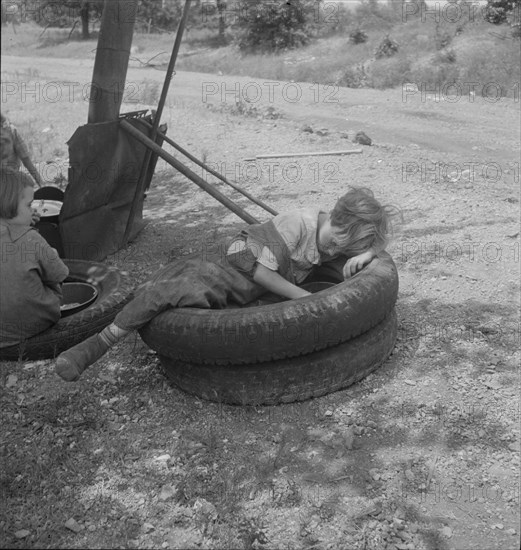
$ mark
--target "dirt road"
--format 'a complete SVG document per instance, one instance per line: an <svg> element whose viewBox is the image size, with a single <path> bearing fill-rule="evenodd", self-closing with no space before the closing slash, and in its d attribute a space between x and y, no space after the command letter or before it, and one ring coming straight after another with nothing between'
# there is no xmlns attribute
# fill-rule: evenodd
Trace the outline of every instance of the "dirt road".
<svg viewBox="0 0 521 550"><path fill-rule="evenodd" d="M187 72L177 72L170 85L169 102L187 102L197 104L232 104L236 101L251 101L254 106L271 106L295 120L313 126L323 126L342 132L363 129L378 142L406 146L413 144L438 152L457 153L468 159L487 159L493 157L501 162L518 162L520 129L517 120L519 112L519 89L516 101L498 97L498 88L491 83L480 83L473 86L473 90L486 91L483 98L472 94L468 86L457 86L449 88L435 88L416 83L400 89L385 91L341 88L323 83L304 83L269 81L262 79ZM91 82L93 59L51 59L2 56L2 72L8 75L25 74L43 75L49 81L78 83L77 90L81 90ZM127 103L143 103L143 83L147 81L156 82L162 85L165 73L163 69L143 68L131 62L128 70L125 94ZM62 87L64 96L71 89ZM17 89L13 93L25 93ZM26 94L30 95L28 86Z"/></svg>

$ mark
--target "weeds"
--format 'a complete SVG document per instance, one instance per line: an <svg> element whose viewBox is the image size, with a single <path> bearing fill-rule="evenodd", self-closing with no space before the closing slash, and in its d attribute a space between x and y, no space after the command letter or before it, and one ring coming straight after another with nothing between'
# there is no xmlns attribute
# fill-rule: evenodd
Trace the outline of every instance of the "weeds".
<svg viewBox="0 0 521 550"><path fill-rule="evenodd" d="M361 44L367 42L368 38L369 38L367 33L363 30L359 28L357 28L349 34L349 39L350 43L355 44Z"/></svg>
<svg viewBox="0 0 521 550"><path fill-rule="evenodd" d="M146 79L138 83L138 95L139 103L147 105L157 105L160 95L161 90L161 86L159 82Z"/></svg>
<svg viewBox="0 0 521 550"><path fill-rule="evenodd" d="M356 88L363 87L386 88L400 86L405 80L403 70L413 82L434 82L441 86L456 79L465 82L497 83L510 96L516 93L514 87L519 85L520 74L518 44L502 27L479 20L463 19L457 24L431 19L410 18L405 24L399 13L390 8L375 8L367 5L347 14L339 14L339 23L334 27L323 28L322 37L295 51L290 61L286 52L244 55L234 46L215 47L215 39L210 29L193 29L188 32L182 47L207 46L199 52L181 52L177 64L179 69L212 73L296 81L329 83ZM39 50L40 54L64 56L94 57L95 41L69 41L65 51L62 43L52 44L55 39L62 42L68 39L56 28L56 37L48 36ZM34 46L40 29L23 24L17 35L2 33L2 45L15 53L35 54ZM172 39L170 34L138 34L133 38L137 48L150 58L170 50ZM130 98L151 105L156 105L160 92L158 84L144 79L137 93ZM241 105L232 107L242 116L259 116L252 105ZM372 62L387 60L400 57L400 62L377 64ZM400 45L395 41L391 36L400 36ZM365 67L365 75L358 67ZM374 67L374 73L368 69Z"/></svg>
<svg viewBox="0 0 521 550"><path fill-rule="evenodd" d="M374 54L376 59L388 58L394 56L399 50L399 45L396 41L392 39L387 35L381 42L376 49Z"/></svg>
<svg viewBox="0 0 521 550"><path fill-rule="evenodd" d="M371 79L363 65L356 65L345 70L338 76L335 82L335 85L340 86L351 88L361 88L370 87Z"/></svg>
<svg viewBox="0 0 521 550"><path fill-rule="evenodd" d="M251 118L271 120L276 120L281 118L284 116L272 106L263 107L257 106L246 100L241 99L233 104L222 103L217 106L213 104L207 104L206 107L211 110L215 110L219 112L229 114L235 116L242 116Z"/></svg>

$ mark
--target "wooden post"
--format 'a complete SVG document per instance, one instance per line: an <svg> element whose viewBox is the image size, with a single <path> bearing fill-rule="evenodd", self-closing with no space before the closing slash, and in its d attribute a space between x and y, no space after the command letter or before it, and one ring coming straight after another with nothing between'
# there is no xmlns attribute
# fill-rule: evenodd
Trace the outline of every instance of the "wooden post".
<svg viewBox="0 0 521 550"><path fill-rule="evenodd" d="M167 69L160 98L158 104L157 110L154 116L150 138L155 142L170 83L174 73L174 69L189 11L191 0L185 0L182 17L179 24L172 52ZM123 237L122 246L126 244L130 235L131 228L139 199L145 191L144 184L152 154L151 150L147 148L140 173L127 223L126 229Z"/></svg>
<svg viewBox="0 0 521 550"><path fill-rule="evenodd" d="M89 104L88 123L96 123L114 121L118 119L123 96L137 9L137 0L105 0L102 17L93 73L91 95Z"/></svg>

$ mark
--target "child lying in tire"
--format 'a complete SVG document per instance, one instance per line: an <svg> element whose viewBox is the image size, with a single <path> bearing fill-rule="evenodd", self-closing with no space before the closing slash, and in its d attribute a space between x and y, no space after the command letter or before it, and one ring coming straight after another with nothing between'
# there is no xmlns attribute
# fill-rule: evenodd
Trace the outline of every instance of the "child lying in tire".
<svg viewBox="0 0 521 550"><path fill-rule="evenodd" d="M9 169L2 169L0 188L0 257L1 267L0 290L0 348L18 344L54 325L60 318L61 284L68 275L68 268L61 260L57 253L31 225L34 219L31 204L34 196L33 183L30 177L22 172Z"/></svg>
<svg viewBox="0 0 521 550"><path fill-rule="evenodd" d="M330 214L314 208L280 214L267 222L249 226L233 238L222 257L216 262L197 260L179 260L167 265L137 291L134 297L115 318L114 322L100 333L64 352L57 358L56 371L65 381L76 381L87 367L96 361L112 346L131 331L139 329L164 310L177 307L224 308L230 301L245 305L268 291L290 299L308 296L308 292L297 285L305 279L313 267L341 256L347 258L342 272L345 278L351 277L386 247L393 207L381 205L367 188L353 188L339 199Z"/></svg>

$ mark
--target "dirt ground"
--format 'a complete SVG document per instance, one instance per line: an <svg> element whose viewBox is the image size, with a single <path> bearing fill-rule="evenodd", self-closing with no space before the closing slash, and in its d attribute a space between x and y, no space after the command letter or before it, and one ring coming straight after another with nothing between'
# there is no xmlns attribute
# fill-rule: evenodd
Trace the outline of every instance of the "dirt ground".
<svg viewBox="0 0 521 550"><path fill-rule="evenodd" d="M180 73L174 77L165 116L170 137L279 211L318 204L328 210L349 185L369 186L382 201L398 205L404 214L389 248L401 276L398 303L399 335L394 353L380 369L349 389L303 403L266 407L231 407L202 401L169 385L154 353L137 338L122 343L71 385L63 382L53 373L53 361L2 363L2 508L0 536L1 547L355 549L514 549L519 547L519 343L519 101L511 99L416 92L334 89L321 84L271 83L246 78ZM131 245L105 260L130 274L138 284L166 263L233 232L244 224L235 216L160 160L144 209L148 224ZM86 105L79 94L56 105L21 96L22 81L89 83L92 61L4 57L2 61L2 82L20 83L1 107L14 122L29 117L40 131L51 124L62 144L86 118ZM143 95L163 72L130 67L126 111L146 106ZM259 154L363 149L359 154L244 161ZM262 221L270 216L233 193L240 205ZM358 130L371 136L371 147L351 142ZM248 97L261 90L259 102L243 102ZM244 100L236 105L236 91Z"/></svg>

